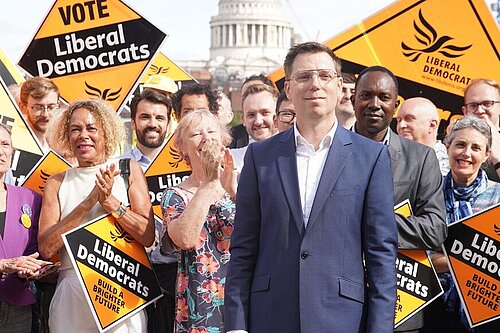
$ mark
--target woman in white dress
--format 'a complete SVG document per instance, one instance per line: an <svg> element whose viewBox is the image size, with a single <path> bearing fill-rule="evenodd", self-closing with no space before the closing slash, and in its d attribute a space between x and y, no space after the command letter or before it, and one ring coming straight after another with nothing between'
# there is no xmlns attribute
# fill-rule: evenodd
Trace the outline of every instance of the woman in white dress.
<svg viewBox="0 0 500 333"><path fill-rule="evenodd" d="M107 213L111 213L119 222L126 232L146 247L152 245L154 238L154 220L146 182L141 167L134 160L130 161L129 193L118 168L118 160L110 158L118 145L123 140L125 132L123 122L102 100L88 100L73 103L63 112L55 129L61 147L65 147L75 156L79 166L53 176L47 181L44 192L39 231L39 250L42 256L48 258L59 252L61 257L61 267L55 294L52 300L49 313L49 328L52 333L67 332L97 332L98 330L78 279L62 240L62 234L84 223ZM108 332L147 332L147 323L144 312L140 312L115 327ZM125 207L130 203L130 208Z"/></svg>

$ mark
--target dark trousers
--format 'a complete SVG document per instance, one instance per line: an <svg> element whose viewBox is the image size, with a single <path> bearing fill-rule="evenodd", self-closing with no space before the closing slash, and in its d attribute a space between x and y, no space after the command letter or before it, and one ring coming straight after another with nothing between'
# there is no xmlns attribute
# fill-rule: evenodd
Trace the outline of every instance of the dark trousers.
<svg viewBox="0 0 500 333"><path fill-rule="evenodd" d="M148 319L148 333L172 333L174 329L175 309L175 302L176 304L175 296L177 272L177 263L170 264L153 264L153 268L163 292L163 297L146 307Z"/></svg>
<svg viewBox="0 0 500 333"><path fill-rule="evenodd" d="M17 333L31 333L31 320L32 322L31 305L16 305L10 304L0 299L0 332Z"/></svg>
<svg viewBox="0 0 500 333"><path fill-rule="evenodd" d="M40 319L39 324L40 326L39 331L42 333L49 333L48 321L49 317L49 309L52 298L55 292L56 287L56 283L36 281L35 283L37 288L37 300Z"/></svg>
<svg viewBox="0 0 500 333"><path fill-rule="evenodd" d="M425 324L422 333L469 333L470 331L463 326L460 321L459 308L460 299L458 302L454 312L446 311L446 307L441 296L435 300L424 309L425 319ZM500 333L500 320L495 320L495 321L475 327L473 331L475 333Z"/></svg>

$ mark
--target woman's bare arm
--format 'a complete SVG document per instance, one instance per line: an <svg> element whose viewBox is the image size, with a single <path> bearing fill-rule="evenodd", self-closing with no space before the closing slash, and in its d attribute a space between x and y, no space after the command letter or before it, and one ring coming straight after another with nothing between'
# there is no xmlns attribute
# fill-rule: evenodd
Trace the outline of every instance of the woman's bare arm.
<svg viewBox="0 0 500 333"><path fill-rule="evenodd" d="M63 246L62 234L79 226L87 214L98 201L97 193L95 187L92 191L81 203L77 205L73 211L60 221L60 204L58 196L58 192L64 177L65 173L61 173L50 177L45 186L43 197L39 223L38 244L39 251L42 257L49 258L58 252Z"/></svg>

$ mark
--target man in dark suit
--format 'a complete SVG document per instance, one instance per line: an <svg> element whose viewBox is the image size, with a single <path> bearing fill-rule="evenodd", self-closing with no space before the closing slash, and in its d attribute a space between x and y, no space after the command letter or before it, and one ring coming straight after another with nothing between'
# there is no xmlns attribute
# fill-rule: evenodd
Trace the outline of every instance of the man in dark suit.
<svg viewBox="0 0 500 333"><path fill-rule="evenodd" d="M335 109L342 85L340 61L329 48L321 44L309 42L292 47L285 60L285 91L297 110L295 126L266 140L250 145L247 152L238 188L235 229L231 239L231 255L225 292L225 329L229 332L273 333L277 332L298 333L337 332L347 333L364 332L380 333L392 331L396 291L396 274L395 269L397 234L393 213L392 182L387 148L344 129L335 119Z"/></svg>
<svg viewBox="0 0 500 333"><path fill-rule="evenodd" d="M398 230L399 248L406 249L412 249L431 250L439 248L446 238L447 232L444 211L444 200L441 188L442 178L436 156L432 148L423 145L400 137L389 128L396 109L399 105L398 94L398 83L394 74L385 67L375 66L366 69L359 74L355 88L355 94L352 98L354 106L356 122L352 130L377 142L387 145L389 149L394 186L394 204L396 205L408 199L413 212L412 216L406 217L399 214L395 214ZM416 332L423 326L422 314L418 313L399 326L397 331Z"/></svg>

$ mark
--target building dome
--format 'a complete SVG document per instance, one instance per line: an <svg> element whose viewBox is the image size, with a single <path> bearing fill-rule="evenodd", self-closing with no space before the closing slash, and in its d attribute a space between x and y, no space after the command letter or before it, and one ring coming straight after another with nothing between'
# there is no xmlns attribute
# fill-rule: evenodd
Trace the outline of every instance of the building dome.
<svg viewBox="0 0 500 333"><path fill-rule="evenodd" d="M239 77L259 73L267 73L281 66L288 50L292 44L293 30L289 20L283 15L281 0L255 0L251 1L237 0L219 0L219 14L212 17L210 22L211 34L210 59L210 67L223 68L229 73L237 73Z"/></svg>

